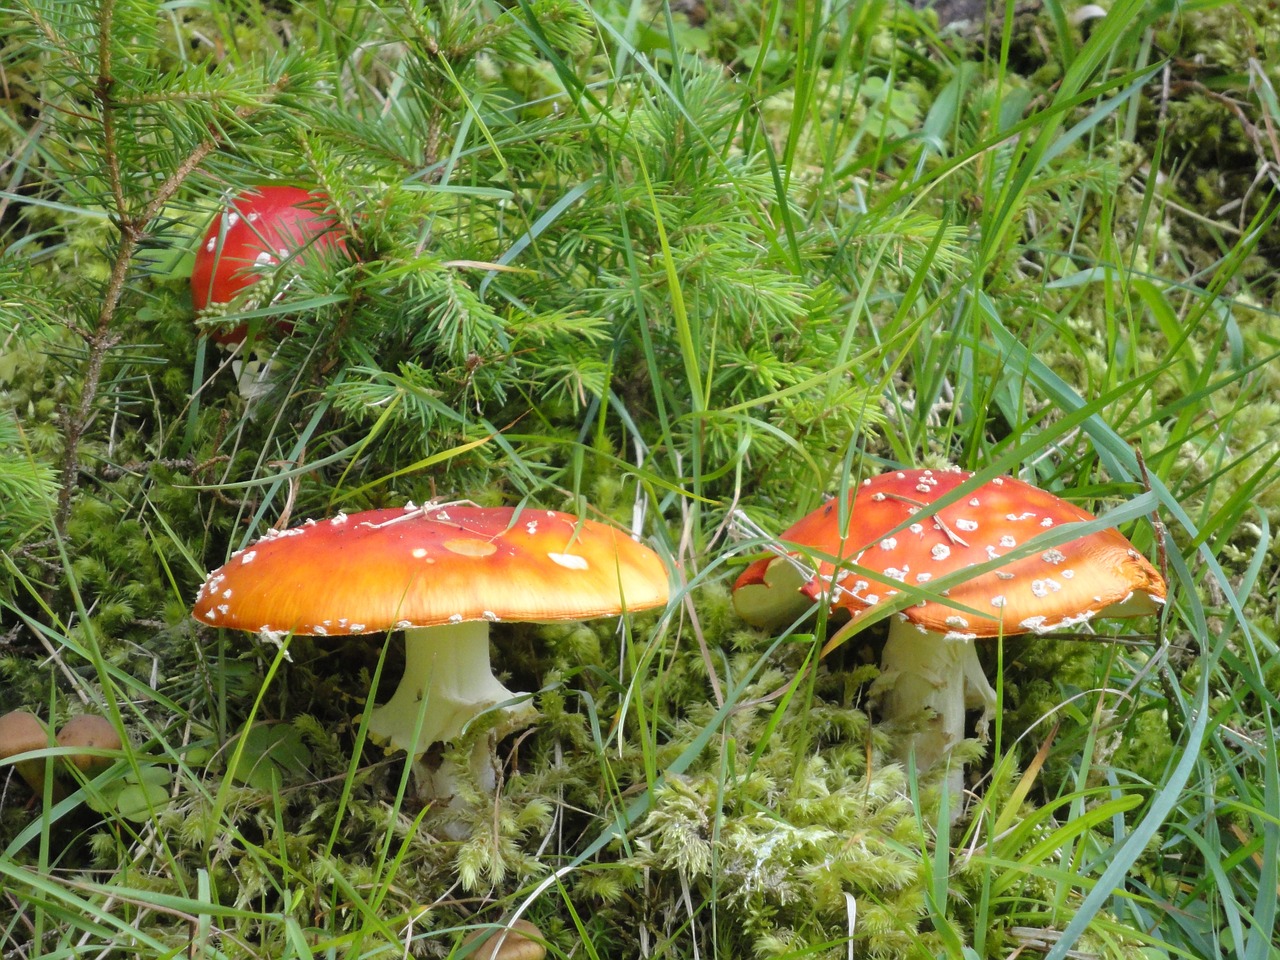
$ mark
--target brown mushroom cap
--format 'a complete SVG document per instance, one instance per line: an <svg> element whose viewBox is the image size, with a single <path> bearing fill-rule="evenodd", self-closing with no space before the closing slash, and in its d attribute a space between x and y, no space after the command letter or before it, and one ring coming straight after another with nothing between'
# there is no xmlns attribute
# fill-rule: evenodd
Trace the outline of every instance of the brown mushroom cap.
<svg viewBox="0 0 1280 960"><path fill-rule="evenodd" d="M507 928L504 936L504 930L484 929L475 930L464 938L460 946L464 948L478 941L482 943L469 956L470 960L543 960L546 954L543 934L537 926L525 919L517 919Z"/></svg>
<svg viewBox="0 0 1280 960"><path fill-rule="evenodd" d="M819 557L816 575L797 585L809 602L827 597L832 606L846 609L855 618L899 592L903 582L927 590L930 582L970 566L989 563L1060 524L1094 519L1091 514L1047 492L1011 477L998 477L935 512L929 506L970 479L970 472L914 470L884 474L867 480L851 495L847 536L840 528L840 503L832 500L796 523L779 537L782 541L811 547ZM942 591L952 603L978 612L978 616L937 600L926 600L905 609L902 614L920 627L959 638L1048 631L1077 624L1098 615L1120 617L1150 614L1164 601L1167 587L1157 570L1115 529L1104 529L1009 562ZM759 593L769 591L787 557L756 560L738 579L734 591L755 588L737 601L742 612L764 609ZM876 577L838 568L831 558L844 559L876 573Z"/></svg>
<svg viewBox="0 0 1280 960"><path fill-rule="evenodd" d="M69 719L57 734L56 741L60 746L108 750L118 750L123 745L119 735L109 720L101 716L90 714L81 714ZM108 767L112 761L107 757L84 753L76 753L68 756L67 760L87 776L92 776Z"/></svg>
<svg viewBox="0 0 1280 960"><path fill-rule="evenodd" d="M477 620L550 621L612 615L666 603L668 586L664 565L653 551L610 526L554 511L450 505L371 510L272 532L210 575L197 596L193 616L208 624L251 631L292 632L305 635L350 635Z"/></svg>
<svg viewBox="0 0 1280 960"><path fill-rule="evenodd" d="M0 760L50 746L49 735L43 723L34 715L25 711L13 711L0 716ZM15 765L18 773L36 794L41 794L44 786L45 760L33 759L19 762Z"/></svg>

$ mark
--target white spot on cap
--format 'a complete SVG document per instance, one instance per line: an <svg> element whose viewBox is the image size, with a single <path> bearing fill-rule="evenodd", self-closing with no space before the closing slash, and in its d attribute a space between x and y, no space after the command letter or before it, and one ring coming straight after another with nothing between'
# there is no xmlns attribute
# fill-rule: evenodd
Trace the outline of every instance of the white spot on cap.
<svg viewBox="0 0 1280 960"><path fill-rule="evenodd" d="M919 492L924 493L929 493L931 489L929 485L923 482L916 485L915 489Z"/></svg>
<svg viewBox="0 0 1280 960"><path fill-rule="evenodd" d="M1001 580L1011 580L1016 577L1013 573L1001 570L997 570L995 573L996 577Z"/></svg>
<svg viewBox="0 0 1280 960"><path fill-rule="evenodd" d="M268 251L260 251L256 256L254 262L256 266L265 266L274 265L277 261L275 257Z"/></svg>
<svg viewBox="0 0 1280 960"><path fill-rule="evenodd" d="M1094 611L1088 610L1084 610L1078 615L1065 617L1051 629L1065 628L1088 622L1094 615ZM1102 598L1094 598L1100 602Z"/></svg>
<svg viewBox="0 0 1280 960"><path fill-rule="evenodd" d="M442 546L451 552L458 555L473 558L482 558L490 556L496 553L498 549L494 543L488 540L465 537L459 537L443 541Z"/></svg>
<svg viewBox="0 0 1280 960"><path fill-rule="evenodd" d="M250 564L256 557L256 551L252 550L249 550L242 554L241 559L241 564Z"/></svg>
<svg viewBox="0 0 1280 960"><path fill-rule="evenodd" d="M246 218L249 223L256 223L261 217L261 213L257 212L250 212Z"/></svg>
<svg viewBox="0 0 1280 960"><path fill-rule="evenodd" d="M206 610L204 615L206 619L211 620L215 620L217 617L217 612L212 606Z"/></svg>
<svg viewBox="0 0 1280 960"><path fill-rule="evenodd" d="M1003 608L1006 604L1006 598L1002 595L997 595L991 599L991 605L998 608Z"/></svg>
<svg viewBox="0 0 1280 960"><path fill-rule="evenodd" d="M221 604L216 608L221 614L226 615L229 611L229 604Z"/></svg>
<svg viewBox="0 0 1280 960"><path fill-rule="evenodd" d="M349 628L350 632L356 634L366 632L366 625L362 623L350 623Z"/></svg>
<svg viewBox="0 0 1280 960"><path fill-rule="evenodd" d="M877 492L873 494L871 499L875 502L880 502L885 500L886 498L885 494L881 492Z"/></svg>
<svg viewBox="0 0 1280 960"><path fill-rule="evenodd" d="M411 555L418 560L426 556L428 552L425 548L419 547L412 550Z"/></svg>
<svg viewBox="0 0 1280 960"><path fill-rule="evenodd" d="M922 533L924 528L921 523L912 523L908 529L912 533L918 535Z"/></svg>
<svg viewBox="0 0 1280 960"><path fill-rule="evenodd" d="M1050 517L1046 517L1040 521L1040 527L1047 528L1054 526L1054 520Z"/></svg>
<svg viewBox="0 0 1280 960"><path fill-rule="evenodd" d="M531 536L535 535L537 530L537 520L531 520L526 525L527 534Z"/></svg>
<svg viewBox="0 0 1280 960"><path fill-rule="evenodd" d="M967 642L975 640L977 635L975 633L958 631L949 631L944 636L944 640L955 642Z"/></svg>
<svg viewBox="0 0 1280 960"><path fill-rule="evenodd" d="M216 247L216 237L211 236L205 246L206 252L212 253Z"/></svg>
<svg viewBox="0 0 1280 960"><path fill-rule="evenodd" d="M916 573L915 579L919 583L924 583L932 579L932 574L928 572Z"/></svg>
<svg viewBox="0 0 1280 960"><path fill-rule="evenodd" d="M884 571L884 575L886 578L898 581L905 581L907 570L895 568L896 567L887 567Z"/></svg>
<svg viewBox="0 0 1280 960"><path fill-rule="evenodd" d="M960 629L968 627L969 623L966 618L958 615L947 616L944 622L949 627Z"/></svg>
<svg viewBox="0 0 1280 960"><path fill-rule="evenodd" d="M980 502L978 498L974 497L968 501L968 505L972 507L976 507L980 506Z"/></svg>
<svg viewBox="0 0 1280 960"><path fill-rule="evenodd" d="M584 570L588 569L588 562L584 557L572 554L551 552L547 555L552 561L561 566L573 570Z"/></svg>
<svg viewBox="0 0 1280 960"><path fill-rule="evenodd" d="M226 215L226 224L228 231L239 222L240 218L239 214L234 211L228 211Z"/></svg>
<svg viewBox="0 0 1280 960"><path fill-rule="evenodd" d="M944 544L935 544L931 550L931 556L936 561L941 561L950 556L950 548Z"/></svg>
<svg viewBox="0 0 1280 960"><path fill-rule="evenodd" d="M1003 478L999 477L996 477L991 480L992 484L996 486L1002 486L1004 482Z"/></svg>
<svg viewBox="0 0 1280 960"><path fill-rule="evenodd" d="M895 475L897 479L905 479L905 473L900 471L895 474Z"/></svg>
<svg viewBox="0 0 1280 960"><path fill-rule="evenodd" d="M313 633L318 636L327 636L328 632L326 627L317 623L312 628Z"/></svg>
<svg viewBox="0 0 1280 960"><path fill-rule="evenodd" d="M1074 570L1070 569L1065 569L1060 572L1060 576L1064 579L1072 579L1074 576Z"/></svg>
<svg viewBox="0 0 1280 960"><path fill-rule="evenodd" d="M229 587L228 589L224 591L222 595L224 599L230 599L232 596L232 591Z"/></svg>
<svg viewBox="0 0 1280 960"><path fill-rule="evenodd" d="M396 622L394 628L398 630L408 629L412 627L413 625L412 621L403 619Z"/></svg>
<svg viewBox="0 0 1280 960"><path fill-rule="evenodd" d="M336 526L342 525L346 523L349 517L343 512L340 512L332 518L331 517L330 524Z"/></svg>
<svg viewBox="0 0 1280 960"><path fill-rule="evenodd" d="M881 540L879 543L880 548L884 550L895 550L898 544L896 538L889 537Z"/></svg>
<svg viewBox="0 0 1280 960"><path fill-rule="evenodd" d="M964 518L960 518L955 521L957 528L963 531L970 532L977 531L979 524L975 521Z"/></svg>
<svg viewBox="0 0 1280 960"><path fill-rule="evenodd" d="M1007 514L1006 519L1011 522L1020 522L1033 518L1037 515L1029 510L1021 514Z"/></svg>
<svg viewBox="0 0 1280 960"><path fill-rule="evenodd" d="M1015 538L1009 535L1002 535L999 541L999 546L1006 548L1012 548L1017 546L1017 542Z"/></svg>
<svg viewBox="0 0 1280 960"><path fill-rule="evenodd" d="M1047 596L1049 591L1045 581L1041 579L1036 579L1031 582L1030 588L1032 593L1039 598L1043 598Z"/></svg>
<svg viewBox="0 0 1280 960"><path fill-rule="evenodd" d="M1025 629L1038 633L1046 632L1047 629L1045 625L1046 617L1042 615L1039 615L1026 618L1020 622L1020 626Z"/></svg>
<svg viewBox="0 0 1280 960"><path fill-rule="evenodd" d="M459 613L455 613L449 617L449 623L455 624L463 622L463 616Z"/></svg>
<svg viewBox="0 0 1280 960"><path fill-rule="evenodd" d="M482 612L482 617L486 620L492 622L498 622L500 618L492 611L487 610Z"/></svg>
<svg viewBox="0 0 1280 960"><path fill-rule="evenodd" d="M1064 554L1055 549L1051 549L1042 553L1041 557L1044 562L1053 564L1057 564L1062 562L1066 559Z"/></svg>

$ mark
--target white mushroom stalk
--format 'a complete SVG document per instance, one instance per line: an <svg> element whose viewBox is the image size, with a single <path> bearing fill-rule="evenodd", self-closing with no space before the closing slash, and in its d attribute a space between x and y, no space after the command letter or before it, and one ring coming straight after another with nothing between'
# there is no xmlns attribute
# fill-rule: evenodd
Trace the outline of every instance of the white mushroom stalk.
<svg viewBox="0 0 1280 960"><path fill-rule="evenodd" d="M893 617L882 655L880 709L884 720L905 722L923 716L922 724L905 742L902 755L914 753L917 769L925 772L944 760L953 748L965 738L966 711L982 709L976 729L983 738L997 703L997 695L987 679L979 659L972 634L943 633L920 629L905 618ZM958 764L951 770L951 786L957 790L962 786L962 772Z"/></svg>
<svg viewBox="0 0 1280 960"><path fill-rule="evenodd" d="M469 722L488 709L521 696L508 689L491 671L489 644L489 622L483 620L405 629L405 670L392 698L371 710L368 729L371 738L393 750L404 750L414 755L422 752L418 745L455 741ZM498 728L512 729L533 718L531 705L511 704Z"/></svg>

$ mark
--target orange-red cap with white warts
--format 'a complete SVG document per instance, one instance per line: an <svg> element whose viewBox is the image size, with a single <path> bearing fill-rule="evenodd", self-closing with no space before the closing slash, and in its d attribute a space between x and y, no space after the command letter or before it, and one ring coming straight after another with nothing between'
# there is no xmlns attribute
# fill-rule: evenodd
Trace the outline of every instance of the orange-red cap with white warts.
<svg viewBox="0 0 1280 960"><path fill-rule="evenodd" d="M667 571L655 552L608 525L549 510L449 505L363 511L273 532L240 552L208 577L197 596L193 616L207 624L244 630L311 635L349 635L476 620L553 621L613 615L662 605L668 597Z"/></svg>
<svg viewBox="0 0 1280 960"><path fill-rule="evenodd" d="M832 500L796 523L778 538L786 543L809 547L819 559L816 570L801 578L791 557L767 557L748 566L735 583L735 603L746 620L763 623L780 618L767 616L771 602L785 618L797 616L796 591L804 605L823 598L856 617L900 592L904 583L926 591L931 583L966 567L992 562L1061 524L1095 519L1091 514L1045 491L1010 477L997 477L935 512L930 505L971 479L972 474L959 471L912 470L889 473L865 480L852 494L845 531L840 528L841 504ZM1116 529L1106 529L1015 559L942 591L947 601L927 599L902 610L908 619L925 629L967 638L1052 630L1080 623L1098 615L1114 617L1138 616L1154 612L1165 599L1167 587L1159 573ZM841 568L833 560L855 563L875 576ZM790 599L776 596L779 587L792 593Z"/></svg>

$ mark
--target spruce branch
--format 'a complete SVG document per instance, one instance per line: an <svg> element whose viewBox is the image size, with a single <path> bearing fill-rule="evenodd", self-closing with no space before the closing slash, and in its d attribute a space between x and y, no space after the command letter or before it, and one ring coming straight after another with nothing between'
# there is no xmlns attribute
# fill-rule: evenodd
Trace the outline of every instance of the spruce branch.
<svg viewBox="0 0 1280 960"><path fill-rule="evenodd" d="M93 413L107 353L120 341L113 329L118 308L123 297L133 258L146 234L147 229L192 173L225 142L225 133L210 123L209 136L192 149L161 184L138 213L130 213L124 193L120 159L115 136L116 109L109 93L113 82L110 78L109 32L111 3L104 5L100 46L99 75L95 90L101 108L105 160L116 205L115 223L121 235L93 330L85 337L88 353L80 401L75 415L66 422L55 527L60 537L65 532L80 466L80 445ZM259 102L237 108L233 113L237 120L246 120L266 106L289 85L289 75L285 74L266 88Z"/></svg>

